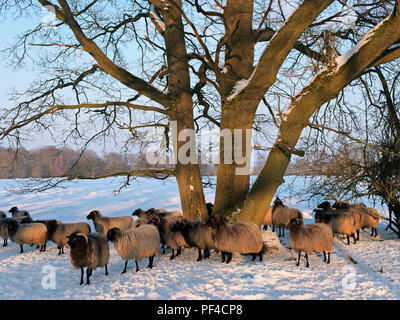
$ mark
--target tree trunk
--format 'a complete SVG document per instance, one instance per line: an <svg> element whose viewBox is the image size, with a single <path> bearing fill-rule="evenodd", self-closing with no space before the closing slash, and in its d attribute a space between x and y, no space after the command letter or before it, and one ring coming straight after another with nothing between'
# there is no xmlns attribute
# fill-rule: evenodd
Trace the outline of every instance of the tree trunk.
<svg viewBox="0 0 400 320"><path fill-rule="evenodd" d="M245 148L247 141L245 128L251 131L255 113L255 109L243 103L238 103L232 104L222 101L221 121L220 126L221 133L220 138L220 158L217 175L217 182L215 202L213 212L217 214L227 215L238 208L242 208L248 192L250 183L250 177L249 173L237 174L237 169L245 166L235 161L234 150L237 145L234 138L234 129L244 129L241 134L242 144L241 156L245 157L247 152ZM254 49L254 42L251 36L252 32L253 1L247 0L228 0L224 12L228 29L228 37L225 46L225 62L224 67L228 71L217 78L224 96L228 97L234 89L237 82L242 79L248 79L253 71ZM224 133L228 133L233 139L225 142ZM225 159L224 154L225 150L230 154L229 159Z"/></svg>
<svg viewBox="0 0 400 320"><path fill-rule="evenodd" d="M162 13L166 28L164 34L167 56L169 79L169 89L170 97L173 103L170 112L170 121L176 121L177 129L173 136L176 165L176 177L178 185L182 208L184 217L188 219L204 220L207 219L207 210L205 204L202 181L199 168L194 133L193 103L192 99L190 83L189 66L184 36L184 31L180 9L181 5L181 1L175 1L176 6L172 6L165 7L163 2L157 3L159 11ZM186 128L188 135L180 142L179 136ZM193 160L187 162L188 158Z"/></svg>

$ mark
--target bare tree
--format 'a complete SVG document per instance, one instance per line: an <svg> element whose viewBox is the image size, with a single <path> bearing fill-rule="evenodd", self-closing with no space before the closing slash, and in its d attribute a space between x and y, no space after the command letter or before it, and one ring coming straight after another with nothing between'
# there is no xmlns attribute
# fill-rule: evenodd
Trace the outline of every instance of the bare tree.
<svg viewBox="0 0 400 320"><path fill-rule="evenodd" d="M52 28L44 28L42 24L22 35L10 51L15 54L16 64L23 62L34 49L41 53L38 63L47 68L49 78L32 85L28 91L14 97L21 103L5 112L1 119L0 138L20 143L25 129L56 130L65 141L80 141L85 147L94 141L126 137L124 147L128 149L137 144L146 145L150 138L143 130L162 129L168 135L168 123L176 120L177 130L171 138L177 142L175 153L197 153L193 137L188 136L180 142L179 135L185 129L196 130L205 126L219 127L221 134L219 145L219 161L214 212L227 214L241 207L239 219L260 223L284 175L292 155L303 155L304 151L295 148L304 128L308 127L310 119L319 108L338 96L350 83L368 69L400 58L400 16L398 1L358 2L354 6L358 28L356 33L353 28L345 25L333 31L332 24L340 24L346 15L342 9L347 2L328 0L314 1L254 0L201 1L197 0L103 1L72 1L58 0L57 4L47 0L33 1L1 1L0 6L3 12L10 9L37 12L43 7L53 8L57 19ZM226 141L222 132L240 129L242 141L247 142L246 129L268 135L271 129L257 112L262 101L276 133L272 147L259 150L270 150L264 167L250 189L250 174L236 175L237 169L244 166L236 161L228 164L224 151L229 148L235 149L237 141ZM189 218L203 219L207 216L199 164L178 162L173 173L177 178L183 212ZM68 129L59 129L56 115L72 124ZM63 96L75 99L75 104L65 102Z"/></svg>
<svg viewBox="0 0 400 320"><path fill-rule="evenodd" d="M367 112L365 119L360 118L358 137L351 136L345 132L338 132L342 137L336 148L332 149L330 156L324 156L324 165L316 157L311 161L311 165L318 166L320 176L312 180L309 191L309 195L336 201L350 201L365 197L375 200L379 200L382 204L386 205L389 211L389 226L400 238L400 133L399 110L400 105L399 86L400 73L397 68L391 68L375 67L358 79L358 85L364 89L364 102Z"/></svg>

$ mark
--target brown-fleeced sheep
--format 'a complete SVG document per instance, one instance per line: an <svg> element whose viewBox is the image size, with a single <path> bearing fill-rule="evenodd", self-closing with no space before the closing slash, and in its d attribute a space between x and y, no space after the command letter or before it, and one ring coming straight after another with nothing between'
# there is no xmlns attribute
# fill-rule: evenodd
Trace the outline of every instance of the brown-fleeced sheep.
<svg viewBox="0 0 400 320"><path fill-rule="evenodd" d="M113 243L119 255L125 262L125 266L122 274L126 272L129 259L134 259L136 266L136 272L139 272L138 262L147 257L149 260L148 268L153 268L154 257L159 254L160 238L158 230L154 225L142 225L134 229L122 231L118 228L113 228L108 231L107 235L107 239Z"/></svg>
<svg viewBox="0 0 400 320"><path fill-rule="evenodd" d="M321 223L312 224L308 225L303 225L302 220L294 218L289 222L288 227L290 231L290 242L291 248L294 252L298 252L298 259L295 265L299 266L301 254L301 252L305 252L306 263L307 261L306 267L309 267L308 254L312 254L314 252L323 252L324 256L324 262L330 263L330 254L332 251L333 234L332 230L328 225ZM327 252L328 258L326 255Z"/></svg>
<svg viewBox="0 0 400 320"><path fill-rule="evenodd" d="M284 231L288 223L294 218L298 218L302 220L303 220L303 216L300 210L294 208L290 208L284 205L282 201L277 197L274 202L272 208L272 223L274 227L278 227L279 228L279 232L278 237L281 237L281 229L282 231L282 236L284 236Z"/></svg>
<svg viewBox="0 0 400 320"><path fill-rule="evenodd" d="M107 235L108 230L116 227L123 231L128 230L132 228L133 218L129 216L108 217L104 217L98 210L92 210L87 217L88 220L92 220L96 231L101 233Z"/></svg>
<svg viewBox="0 0 400 320"><path fill-rule="evenodd" d="M254 261L258 255L260 261L262 261L262 256L265 251L265 247L262 238L260 228L255 224L251 222L242 222L228 223L225 218L218 215L214 215L205 223L212 228L212 240L214 244L214 247L222 252L222 262L230 263L233 253L251 254ZM225 260L225 255L228 258Z"/></svg>
<svg viewBox="0 0 400 320"><path fill-rule="evenodd" d="M85 234L80 232L74 232L68 236L68 244L71 249L70 252L70 261L73 267L81 270L81 276L80 285L83 284L84 267L86 267L87 282L85 284L90 285L90 276L92 275L92 271L99 267L105 267L105 275L108 275L107 265L109 261L110 255L108 243L106 236L97 232Z"/></svg>

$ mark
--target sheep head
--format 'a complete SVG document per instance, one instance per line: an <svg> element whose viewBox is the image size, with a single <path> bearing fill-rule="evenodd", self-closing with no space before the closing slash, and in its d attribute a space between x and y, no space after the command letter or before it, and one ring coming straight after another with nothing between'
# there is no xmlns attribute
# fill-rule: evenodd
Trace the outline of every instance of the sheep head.
<svg viewBox="0 0 400 320"><path fill-rule="evenodd" d="M132 216L138 216L140 218L144 218L145 216L144 217L145 212L140 208L138 209L136 209L132 214Z"/></svg>
<svg viewBox="0 0 400 320"><path fill-rule="evenodd" d="M108 241L112 241L113 242L117 236L118 235L122 232L121 231L119 228L116 227L111 229L107 232L107 237Z"/></svg>
<svg viewBox="0 0 400 320"><path fill-rule="evenodd" d="M273 207L284 206L282 201L281 201L279 197L277 197L274 202L273 205Z"/></svg>
<svg viewBox="0 0 400 320"><path fill-rule="evenodd" d="M174 232L178 232L184 230L186 227L186 223L183 221L178 221L171 227L171 231Z"/></svg>
<svg viewBox="0 0 400 320"><path fill-rule="evenodd" d="M211 203L206 203L207 213L208 211L208 216L211 217L213 208L215 206Z"/></svg>
<svg viewBox="0 0 400 320"><path fill-rule="evenodd" d="M18 212L18 208L16 207L12 207L9 211L9 213L14 213Z"/></svg>
<svg viewBox="0 0 400 320"><path fill-rule="evenodd" d="M302 220L298 218L295 218L291 219L287 226L288 229L292 231L295 230L300 229L303 224Z"/></svg>
<svg viewBox="0 0 400 320"><path fill-rule="evenodd" d="M95 210L91 211L87 217L87 220L93 220L98 217L101 217L102 216L100 212L98 210Z"/></svg>
<svg viewBox="0 0 400 320"><path fill-rule="evenodd" d="M7 222L7 228L9 233L11 234L15 234L17 232L18 228L18 224L15 220L11 220Z"/></svg>
<svg viewBox="0 0 400 320"><path fill-rule="evenodd" d="M161 226L161 219L160 217L156 215L156 216L151 217L149 221L148 220L148 224L152 224L158 227Z"/></svg>
<svg viewBox="0 0 400 320"><path fill-rule="evenodd" d="M74 232L68 236L67 235L68 240L67 244L72 248L74 248L80 246L85 245L88 243L88 239L86 235L80 232L76 232L76 231Z"/></svg>
<svg viewBox="0 0 400 320"><path fill-rule="evenodd" d="M331 207L331 203L330 205L329 201L325 201L321 203L316 207L322 209L324 209L325 210L330 208Z"/></svg>

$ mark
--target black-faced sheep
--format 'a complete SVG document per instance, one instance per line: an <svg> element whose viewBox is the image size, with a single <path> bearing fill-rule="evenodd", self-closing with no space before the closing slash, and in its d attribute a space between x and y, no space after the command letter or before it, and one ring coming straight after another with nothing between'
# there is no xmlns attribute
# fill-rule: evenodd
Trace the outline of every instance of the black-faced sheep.
<svg viewBox="0 0 400 320"><path fill-rule="evenodd" d="M214 206L212 203L206 203L207 213L208 213L208 217L211 217L212 215L212 213Z"/></svg>
<svg viewBox="0 0 400 320"><path fill-rule="evenodd" d="M12 207L9 211L12 215L13 218L17 217L26 216L30 216L29 212L24 210L19 210L18 207Z"/></svg>
<svg viewBox="0 0 400 320"><path fill-rule="evenodd" d="M2 219L7 218L6 213L5 213L2 211L0 211L0 219Z"/></svg>
<svg viewBox="0 0 400 320"><path fill-rule="evenodd" d="M170 258L171 260L175 258L175 250L177 251L176 256L180 255L182 247L190 247L185 240L181 232L172 232L171 229L174 224L178 221L184 219L180 216L168 217L161 217L157 215L152 217L148 223L155 225L158 229L160 235L161 243L166 244L173 251Z"/></svg>
<svg viewBox="0 0 400 320"><path fill-rule="evenodd" d="M23 223L21 222L29 223L33 221L29 216L27 217L23 216L23 217L10 218L6 218L0 219L0 237L3 238L3 247L4 247L8 245L8 240L9 236L8 231L8 222L13 220L17 222L18 223Z"/></svg>
<svg viewBox="0 0 400 320"><path fill-rule="evenodd" d="M371 236L377 236L377 228L379 221L379 214L376 209L366 207L366 205L362 203L350 204L345 202L343 203L335 203L332 207L338 209L345 210L342 212L354 212L361 217L360 218L359 227L362 228L370 227L372 232L371 231ZM359 240L359 229L357 235L357 240Z"/></svg>
<svg viewBox="0 0 400 320"><path fill-rule="evenodd" d="M332 230L335 233L341 234L347 236L347 244L350 245L350 236L352 236L354 240L354 244L356 243L356 239L355 235L357 226L356 221L353 215L349 214L335 212L335 209L331 209L327 211L323 209L314 209L315 215L315 223L324 223L328 225Z"/></svg>
<svg viewBox="0 0 400 320"><path fill-rule="evenodd" d="M36 244L40 247L40 252L45 251L46 247L45 245L47 237L47 229L44 225L40 223L18 224L16 220L11 219L11 220L7 222L8 233L11 240L16 243L20 245L20 253L23 253L23 244L29 244L31 245Z"/></svg>
<svg viewBox="0 0 400 320"><path fill-rule="evenodd" d="M181 232L185 240L190 247L194 247L198 249L198 257L197 261L201 261L203 257L201 250L205 251L204 252L204 260L210 257L209 249L214 249L214 244L212 238L212 228L205 223L201 221L196 220L192 221L190 220L184 219L179 221L178 221L172 226L171 231L174 232Z"/></svg>
<svg viewBox="0 0 400 320"><path fill-rule="evenodd" d="M85 222L81 222L63 223L57 220L47 220L47 226L48 234L47 238L57 244L59 251L58 255L64 254L64 247L68 241L68 236L74 232L78 232L86 234L92 232L89 224Z"/></svg>
<svg viewBox="0 0 400 320"><path fill-rule="evenodd" d="M362 223L362 211L364 211L365 210L361 207L353 207L351 206L347 203L343 203L335 202L332 206L332 208L336 209L338 213L343 213L353 215L355 219L356 223L356 230L357 238L356 236L357 242L359 239L359 233Z"/></svg>
<svg viewBox="0 0 400 320"><path fill-rule="evenodd" d="M302 219L297 219L295 218L290 221L288 225L288 229L290 230L290 243L291 247L294 252L298 252L298 259L296 265L299 266L301 254L301 252L305 252L306 263L307 261L306 267L309 267L308 254L312 254L314 252L323 252L324 256L324 262L330 263L330 254L332 251L333 233L331 229L328 225L320 223L313 224L309 225L303 225ZM328 253L328 258L326 257L326 253Z"/></svg>
<svg viewBox="0 0 400 320"><path fill-rule="evenodd" d="M108 217L104 217L98 210L92 210L87 217L88 220L92 220L96 231L101 233L107 235L108 230L116 227L123 231L128 230L132 228L133 218L129 216Z"/></svg>
<svg viewBox="0 0 400 320"><path fill-rule="evenodd" d="M263 243L260 229L256 224L249 222L244 222L228 223L226 219L218 215L214 215L205 223L212 228L212 240L214 244L214 247L222 252L222 262L230 263L232 257L232 253L252 254L253 260L254 261L258 255L261 262L262 260L262 256L265 250L265 247ZM227 256L226 262L225 260L225 256Z"/></svg>
<svg viewBox="0 0 400 320"><path fill-rule="evenodd" d="M366 209L367 213L363 213L362 218L361 227L363 228L367 227L371 227L372 233L371 231L371 236L377 237L377 229L379 221L379 214L377 210L375 208L367 207Z"/></svg>
<svg viewBox="0 0 400 320"><path fill-rule="evenodd" d="M274 202L272 208L272 222L273 226L275 226L279 228L279 233L278 237L281 237L281 229L282 231L282 236L284 236L284 231L287 225L290 221L291 219L296 218L303 219L303 216L300 210L294 208L290 208L284 205L282 201L277 197Z"/></svg>
<svg viewBox="0 0 400 320"><path fill-rule="evenodd" d="M108 275L107 265L109 261L110 255L108 243L106 236L98 232L85 234L79 232L75 232L68 236L68 244L71 249L70 252L70 261L73 267L81 270L81 276L80 285L83 285L84 266L86 269L87 280L86 284L89 285L90 281L89 279L92 274L92 271L99 267L105 267L105 275Z"/></svg>
<svg viewBox="0 0 400 320"><path fill-rule="evenodd" d="M141 225L140 227L130 230L122 231L118 228L113 228L108 231L107 236L108 241L112 241L120 257L126 262L122 274L126 272L129 259L134 259L136 266L136 272L139 272L138 262L147 257L149 258L148 268L152 268L155 255L159 254L160 238L159 233L156 227L152 225Z"/></svg>

